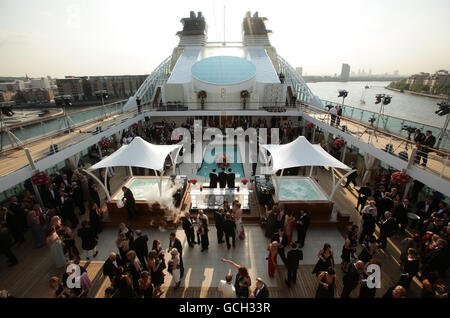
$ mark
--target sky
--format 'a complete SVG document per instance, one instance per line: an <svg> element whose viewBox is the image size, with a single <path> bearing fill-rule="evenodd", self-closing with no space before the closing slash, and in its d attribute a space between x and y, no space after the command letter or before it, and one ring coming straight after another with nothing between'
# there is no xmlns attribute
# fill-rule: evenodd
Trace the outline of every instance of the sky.
<svg viewBox="0 0 450 318"><path fill-rule="evenodd" d="M208 25L208 41L224 40L224 15L225 19L225 40L230 41L240 41L242 20L247 11L259 11L259 16L268 18L267 28L273 31L270 41L280 55L295 67L303 67L303 74L314 75L332 75L340 73L342 63L350 64L352 72L371 69L373 74L392 73L395 69L406 75L422 71L431 72L441 69L450 70L450 0L313 0L238 0L156 0L0 0L0 76L25 76L36 77L49 75L55 77L93 75L149 74L160 63L171 54L179 39L175 34L183 28L179 19L189 16L190 11L202 11Z"/></svg>

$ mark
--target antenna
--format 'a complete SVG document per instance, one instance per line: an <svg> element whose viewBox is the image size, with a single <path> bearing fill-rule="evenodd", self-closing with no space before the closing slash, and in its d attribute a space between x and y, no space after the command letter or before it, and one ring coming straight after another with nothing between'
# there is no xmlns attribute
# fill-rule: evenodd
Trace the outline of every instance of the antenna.
<svg viewBox="0 0 450 318"><path fill-rule="evenodd" d="M224 45L225 43L225 4L224 6Z"/></svg>

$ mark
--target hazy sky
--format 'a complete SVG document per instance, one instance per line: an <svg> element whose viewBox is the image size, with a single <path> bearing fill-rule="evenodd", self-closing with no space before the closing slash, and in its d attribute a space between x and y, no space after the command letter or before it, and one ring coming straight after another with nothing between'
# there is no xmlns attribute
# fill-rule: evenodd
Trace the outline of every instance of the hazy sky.
<svg viewBox="0 0 450 318"><path fill-rule="evenodd" d="M340 73L341 63L349 63L352 71L372 69L372 73L391 73L398 69L402 75L422 71L433 72L439 69L450 69L450 0L444 0L313 0L269 0L152 0L0 0L0 76L46 76L61 77L68 75L146 74L151 72L162 60L171 54L178 41L175 33L181 29L180 19L189 16L190 11L202 11L208 24L208 37L210 41L223 39L224 5L226 18L226 41L241 41L241 23L246 11L258 11L260 16L268 17L267 27L273 31L270 41L280 54L294 67L302 66L305 73L318 75Z"/></svg>

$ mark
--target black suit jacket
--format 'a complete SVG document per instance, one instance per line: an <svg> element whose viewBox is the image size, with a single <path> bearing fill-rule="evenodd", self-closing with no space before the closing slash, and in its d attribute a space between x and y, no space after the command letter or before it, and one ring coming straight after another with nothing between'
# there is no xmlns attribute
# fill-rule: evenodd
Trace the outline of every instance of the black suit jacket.
<svg viewBox="0 0 450 318"><path fill-rule="evenodd" d="M116 270L116 268L109 258L105 261L105 262L102 269L104 275L110 277L111 279L114 277ZM119 255L116 255L116 261L118 266L120 266L122 265L122 261Z"/></svg>
<svg viewBox="0 0 450 318"><path fill-rule="evenodd" d="M360 278L359 272L358 271L355 267L353 263L351 263L348 271L343 277L343 282L344 286L346 286L352 289L356 288L357 284L358 285Z"/></svg>
<svg viewBox="0 0 450 318"><path fill-rule="evenodd" d="M284 233L282 237L282 241L281 243L284 247L282 248L278 248L280 251L280 249L284 249L288 244L288 237L286 233ZM280 243L280 238L278 233L276 233L272 239L272 242L276 241L276 242Z"/></svg>
<svg viewBox="0 0 450 318"><path fill-rule="evenodd" d="M236 225L234 221L230 220L225 220L224 223L223 227L224 231L227 235L233 235L235 233Z"/></svg>
<svg viewBox="0 0 450 318"><path fill-rule="evenodd" d="M183 230L188 231L194 231L194 229L192 219L185 217L184 217L182 222L182 226ZM192 220L191 221L190 223L188 219Z"/></svg>
<svg viewBox="0 0 450 318"><path fill-rule="evenodd" d="M432 135L430 136L425 138L425 139L422 144L429 147L433 147L436 141L436 138ZM423 148L422 151L427 153L431 151L431 150L427 148Z"/></svg>
<svg viewBox="0 0 450 318"><path fill-rule="evenodd" d="M382 233L387 237L389 237L393 235L396 229L397 224L395 218L392 217L388 219L381 225L380 232Z"/></svg>
<svg viewBox="0 0 450 318"><path fill-rule="evenodd" d="M299 217L299 221L300 221L304 224L298 224L300 229L304 231L306 231L309 226L310 222L310 218L309 214L305 214L305 215Z"/></svg>
<svg viewBox="0 0 450 318"><path fill-rule="evenodd" d="M177 238L175 238L175 240L173 242L169 241L169 249L174 248L176 248L178 251L181 257L182 251L182 246L181 241Z"/></svg>
<svg viewBox="0 0 450 318"><path fill-rule="evenodd" d="M130 206L136 205L135 204L135 200L133 194L130 189L127 189L124 194L124 199L125 197L126 201L125 205Z"/></svg>
<svg viewBox="0 0 450 318"><path fill-rule="evenodd" d="M223 215L218 211L216 210L214 213L214 219L216 228L221 229L219 228L223 228L224 221L224 215Z"/></svg>
<svg viewBox="0 0 450 318"><path fill-rule="evenodd" d="M234 188L235 186L235 174L231 172L226 175L226 177L228 188Z"/></svg>
<svg viewBox="0 0 450 318"><path fill-rule="evenodd" d="M254 295L255 293L255 298L269 298L269 292L267 287L264 283L264 287L260 290L258 294L256 294L256 290L255 288Z"/></svg>
<svg viewBox="0 0 450 318"><path fill-rule="evenodd" d="M404 207L403 203L397 206L393 214L394 217L400 220L404 220L407 219L407 213L411 212L411 208L408 206L409 207Z"/></svg>
<svg viewBox="0 0 450 318"><path fill-rule="evenodd" d="M210 179L210 188L217 188L218 179L218 175L215 173L211 172L209 175Z"/></svg>
<svg viewBox="0 0 450 318"><path fill-rule="evenodd" d="M218 176L218 180L219 182L220 188L225 188L227 184L227 174L225 172L221 171Z"/></svg>
<svg viewBox="0 0 450 318"><path fill-rule="evenodd" d="M134 242L134 249L137 255L144 256L142 257L147 257L149 252L148 251L148 246L147 244L148 240L148 236L146 235L142 235L138 237L137 237Z"/></svg>
<svg viewBox="0 0 450 318"><path fill-rule="evenodd" d="M303 259L303 254L301 250L296 248L297 249L293 249L288 252L286 258L286 264L289 269L297 269L299 265L299 261Z"/></svg>

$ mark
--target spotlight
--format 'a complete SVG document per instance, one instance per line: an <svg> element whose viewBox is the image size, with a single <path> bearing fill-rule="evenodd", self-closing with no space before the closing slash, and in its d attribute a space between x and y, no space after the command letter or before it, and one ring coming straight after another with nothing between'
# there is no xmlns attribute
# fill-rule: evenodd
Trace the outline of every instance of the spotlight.
<svg viewBox="0 0 450 318"><path fill-rule="evenodd" d="M443 101L439 103L436 104L439 106L439 109L434 112L440 116L443 116L449 114L450 110L450 106L447 101Z"/></svg>
<svg viewBox="0 0 450 318"><path fill-rule="evenodd" d="M14 112L13 112L11 107L2 107L1 109L1 113L6 116L8 117L12 117L14 114Z"/></svg>
<svg viewBox="0 0 450 318"><path fill-rule="evenodd" d="M348 96L348 92L345 90L340 90L339 93L338 97L341 97L346 98Z"/></svg>
<svg viewBox="0 0 450 318"><path fill-rule="evenodd" d="M384 96L384 94L378 94L375 96L376 100L375 104L377 104L381 103Z"/></svg>
<svg viewBox="0 0 450 318"><path fill-rule="evenodd" d="M388 105L391 101L392 97L390 96L385 96L383 99L383 105Z"/></svg>

